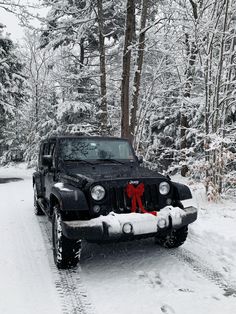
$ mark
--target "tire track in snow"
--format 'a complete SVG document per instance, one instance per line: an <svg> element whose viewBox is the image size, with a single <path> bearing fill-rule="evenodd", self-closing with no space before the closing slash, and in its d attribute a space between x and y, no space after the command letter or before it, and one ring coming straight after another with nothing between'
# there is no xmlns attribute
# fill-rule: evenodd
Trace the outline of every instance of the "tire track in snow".
<svg viewBox="0 0 236 314"><path fill-rule="evenodd" d="M62 314L91 314L95 312L87 296L86 291L81 282L81 279L78 273L78 269L62 270L58 270L54 263L52 253L52 246L51 227L50 223L47 218L42 216L43 217L38 217L39 224L42 232L43 238L47 248L48 254L49 264L55 278L55 286L57 290L62 303Z"/></svg>
<svg viewBox="0 0 236 314"><path fill-rule="evenodd" d="M198 256L190 251L186 249L181 247L173 251L169 251L172 256L183 262L189 266L196 272L202 275L207 279L214 283L224 291L223 295L227 297L231 296L236 297L236 287L235 283L228 282L220 272L215 270Z"/></svg>

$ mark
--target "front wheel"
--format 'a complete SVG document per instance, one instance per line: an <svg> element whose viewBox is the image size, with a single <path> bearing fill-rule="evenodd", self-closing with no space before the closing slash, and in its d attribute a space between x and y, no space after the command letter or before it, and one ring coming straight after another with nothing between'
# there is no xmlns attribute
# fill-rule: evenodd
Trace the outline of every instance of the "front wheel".
<svg viewBox="0 0 236 314"><path fill-rule="evenodd" d="M33 187L34 191L34 211L35 215L39 216L44 215L44 213L40 207L38 203L37 196L37 190L36 185L35 183Z"/></svg>
<svg viewBox="0 0 236 314"><path fill-rule="evenodd" d="M80 256L81 246L81 240L73 240L69 239L63 235L62 231L61 220L62 222L61 213L59 207L60 206L55 206L52 221L52 229L53 251L54 259L56 266L60 269L65 269L69 268L74 267L78 264Z"/></svg>
<svg viewBox="0 0 236 314"><path fill-rule="evenodd" d="M172 230L167 234L163 236L156 236L155 238L155 242L160 245L167 248L175 248L180 246L184 243L187 238L188 232L188 226L184 226L183 228L177 229Z"/></svg>

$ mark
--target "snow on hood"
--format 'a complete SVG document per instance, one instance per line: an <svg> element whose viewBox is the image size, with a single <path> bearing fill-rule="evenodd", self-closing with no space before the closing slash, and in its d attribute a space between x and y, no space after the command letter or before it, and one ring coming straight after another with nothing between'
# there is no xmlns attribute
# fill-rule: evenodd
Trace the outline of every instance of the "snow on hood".
<svg viewBox="0 0 236 314"><path fill-rule="evenodd" d="M64 188L64 183L60 182L56 182L58 183L54 184L54 187L58 188L60 191L71 192L72 190L65 187Z"/></svg>
<svg viewBox="0 0 236 314"><path fill-rule="evenodd" d="M113 163L107 164L99 164L89 165L81 164L74 167L66 167L65 172L74 176L78 176L81 175L86 177L91 180L91 179L96 180L111 179L134 178L143 178L154 177L163 178L165 177L156 171L153 171L143 167L138 166L134 164L133 165L127 164L122 165Z"/></svg>

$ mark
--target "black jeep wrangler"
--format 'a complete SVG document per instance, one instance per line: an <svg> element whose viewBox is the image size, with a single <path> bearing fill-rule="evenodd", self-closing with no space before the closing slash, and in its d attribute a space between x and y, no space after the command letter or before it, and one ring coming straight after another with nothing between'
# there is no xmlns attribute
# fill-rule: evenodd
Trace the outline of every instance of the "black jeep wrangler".
<svg viewBox="0 0 236 314"><path fill-rule="evenodd" d="M55 262L58 268L74 267L78 263L81 247L81 239L96 242L127 240L153 236L160 245L169 248L179 247L187 239L188 225L197 219L197 209L190 203L192 196L188 186L173 182L169 178L148 169L140 165L142 160L136 156L132 147L126 139L106 137L59 136L51 138L41 143L37 170L33 175L34 203L36 215L46 214L52 222L52 228L53 250Z"/></svg>

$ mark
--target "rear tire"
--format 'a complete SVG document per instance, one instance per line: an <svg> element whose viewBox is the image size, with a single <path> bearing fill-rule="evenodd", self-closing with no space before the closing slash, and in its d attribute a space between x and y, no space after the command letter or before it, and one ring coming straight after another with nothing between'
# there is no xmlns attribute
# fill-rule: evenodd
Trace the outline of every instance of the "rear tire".
<svg viewBox="0 0 236 314"><path fill-rule="evenodd" d="M36 216L40 216L44 215L44 213L40 207L37 200L37 192L36 185L35 183L33 187L34 191L34 213Z"/></svg>
<svg viewBox="0 0 236 314"><path fill-rule="evenodd" d="M66 269L74 267L78 264L80 258L81 246L81 240L73 240L69 239L63 235L62 230L61 222L62 220L59 205L54 206L54 211L52 219L52 231L53 249L54 261L58 269Z"/></svg>
<svg viewBox="0 0 236 314"><path fill-rule="evenodd" d="M166 248L176 248L180 246L184 243L187 238L188 232L188 226L185 226L179 229L174 229L170 231L167 235L163 236L159 236L155 237L155 242L160 245Z"/></svg>

